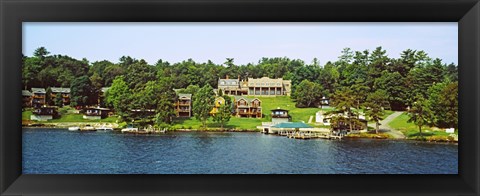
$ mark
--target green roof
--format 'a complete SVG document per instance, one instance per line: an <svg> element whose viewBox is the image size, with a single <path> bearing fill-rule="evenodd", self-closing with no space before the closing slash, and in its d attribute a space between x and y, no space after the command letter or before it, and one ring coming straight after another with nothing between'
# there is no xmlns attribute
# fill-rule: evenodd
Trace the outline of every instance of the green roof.
<svg viewBox="0 0 480 196"><path fill-rule="evenodd" d="M285 123L280 123L273 126L271 127L276 128L311 128L313 127L309 125L301 122L283 122Z"/></svg>

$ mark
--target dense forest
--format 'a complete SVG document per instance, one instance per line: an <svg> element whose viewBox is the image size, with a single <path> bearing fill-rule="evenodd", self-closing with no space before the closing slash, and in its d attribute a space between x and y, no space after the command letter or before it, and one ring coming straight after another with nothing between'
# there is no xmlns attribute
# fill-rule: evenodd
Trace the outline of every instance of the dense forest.
<svg viewBox="0 0 480 196"><path fill-rule="evenodd" d="M156 119L167 123L171 121L172 111L171 104L175 99L174 89L184 89L193 93L203 87L216 88L218 79L227 77L241 79L266 77L292 80L292 99L296 100L297 107L318 107L323 96L331 99L334 106L358 108L364 107L374 109L377 105L395 110L420 110L419 116L411 116L425 123L443 127L458 127L458 69L456 64L445 64L441 59L429 57L426 52L409 49L404 50L398 58L390 58L382 47L378 47L374 50L354 51L346 47L336 61L322 64L316 59L309 63L296 59L290 59L286 57L262 58L255 64L237 65L233 58L227 58L223 64L216 64L210 61L201 63L190 59L180 62L172 63L161 60L150 66L144 59L136 59L129 56L122 56L117 64L106 60L91 62L86 59L79 60L63 55L50 55L46 48L40 46L31 57L23 56L22 83L25 89L36 87L44 88L53 87L71 87L72 106L96 105L98 100L98 93L102 87L111 87L102 105L113 108L125 119L132 115L127 112L132 108L157 109L165 114L156 113Z"/></svg>

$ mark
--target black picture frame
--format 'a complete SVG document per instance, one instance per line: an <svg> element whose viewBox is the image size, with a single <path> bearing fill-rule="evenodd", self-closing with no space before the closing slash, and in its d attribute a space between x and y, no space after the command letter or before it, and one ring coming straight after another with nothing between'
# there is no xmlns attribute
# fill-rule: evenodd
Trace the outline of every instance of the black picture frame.
<svg viewBox="0 0 480 196"><path fill-rule="evenodd" d="M94 0L0 0L0 41L1 45L0 64L0 195L247 195L480 195L479 170L479 133L480 23L480 4L478 0L427 0L423 1L375 0L302 0L298 1L274 0L151 0L129 1ZM458 22L459 30L459 129L463 131L459 136L459 175L453 175L22 175L21 101L22 22L161 22L165 21L180 22L357 22Z"/></svg>

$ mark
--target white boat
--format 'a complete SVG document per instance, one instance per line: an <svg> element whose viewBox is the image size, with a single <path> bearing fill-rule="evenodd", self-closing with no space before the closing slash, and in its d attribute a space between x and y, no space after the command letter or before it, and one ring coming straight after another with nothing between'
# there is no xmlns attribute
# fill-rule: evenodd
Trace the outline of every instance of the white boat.
<svg viewBox="0 0 480 196"><path fill-rule="evenodd" d="M137 133L139 129L137 128L133 128L129 127L131 128L127 128L121 129L122 134L123 133Z"/></svg>
<svg viewBox="0 0 480 196"><path fill-rule="evenodd" d="M68 130L71 131L77 131L81 128L77 127L69 127Z"/></svg>
<svg viewBox="0 0 480 196"><path fill-rule="evenodd" d="M99 131L113 131L113 128L104 126L100 126L102 127L97 127L96 130Z"/></svg>
<svg viewBox="0 0 480 196"><path fill-rule="evenodd" d="M108 131L113 131L113 128L111 126L107 126L107 124L102 124L104 125L97 126L96 129L97 131L101 131L105 132Z"/></svg>

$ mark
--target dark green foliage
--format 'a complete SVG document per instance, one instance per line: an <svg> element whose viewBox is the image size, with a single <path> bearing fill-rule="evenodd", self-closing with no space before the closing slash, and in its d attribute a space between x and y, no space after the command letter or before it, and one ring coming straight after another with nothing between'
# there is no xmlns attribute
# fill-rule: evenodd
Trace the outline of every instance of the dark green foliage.
<svg viewBox="0 0 480 196"><path fill-rule="evenodd" d="M304 80L297 86L295 91L296 103L296 107L315 107L319 105L321 100L324 95L323 89L321 85L307 80Z"/></svg>
<svg viewBox="0 0 480 196"><path fill-rule="evenodd" d="M45 99L46 104L49 105L54 105L54 100L53 100L51 95L52 93L52 91L50 87L48 87L45 92L46 92Z"/></svg>
<svg viewBox="0 0 480 196"><path fill-rule="evenodd" d="M218 111L213 117L213 121L216 122L220 123L222 131L226 123L230 120L232 113L232 102L229 96L223 96L223 97L225 100L225 104L221 105L218 110Z"/></svg>
<svg viewBox="0 0 480 196"><path fill-rule="evenodd" d="M432 112L430 108L430 103L426 100L420 95L417 95L414 100L412 107L408 110L409 119L408 122L412 122L416 125L418 126L420 136L422 136L422 127L431 123L432 116Z"/></svg>
<svg viewBox="0 0 480 196"><path fill-rule="evenodd" d="M188 94L192 94L192 96L198 92L200 88L198 85L190 85L185 89L181 89L177 92L179 93Z"/></svg>
<svg viewBox="0 0 480 196"><path fill-rule="evenodd" d="M210 112L213 108L215 99L215 95L213 91L213 88L209 85L205 85L204 87L200 88L198 92L193 97L193 113L196 119L200 120L202 123L204 129L206 129L206 122L209 117L210 113Z"/></svg>
<svg viewBox="0 0 480 196"><path fill-rule="evenodd" d="M366 114L371 120L375 121L376 125L376 126L375 130L378 135L379 125L379 121L383 120L384 110L384 105L388 104L388 101L386 95L386 91L382 90L378 90L373 93L369 94L364 105L366 109Z"/></svg>
<svg viewBox="0 0 480 196"><path fill-rule="evenodd" d="M107 107L112 108L114 109L117 114L118 115L124 120L131 120L130 116L132 115L131 112L131 99L132 93L122 76L118 76L120 77L115 78L109 90L106 92L105 97L105 102Z"/></svg>
<svg viewBox="0 0 480 196"><path fill-rule="evenodd" d="M71 106L85 106L92 105L96 104L98 99L97 98L98 94L88 78L89 77L85 75L80 77L73 80L70 87Z"/></svg>
<svg viewBox="0 0 480 196"><path fill-rule="evenodd" d="M358 115L351 109L356 106L356 102L357 102L355 98L354 92L351 88L345 87L339 90L338 90L333 94L332 99L331 105L335 107L335 109L329 112L327 112L327 116L329 114L342 114L342 115L335 115L333 117L332 127L339 127L338 123L344 123L348 124L350 132L351 130L352 132L356 119L353 119ZM342 116L346 113L346 117Z"/></svg>
<svg viewBox="0 0 480 196"><path fill-rule="evenodd" d="M33 55L36 57L42 58L49 54L50 54L45 47L40 47L35 50Z"/></svg>
<svg viewBox="0 0 480 196"><path fill-rule="evenodd" d="M63 107L63 100L62 95L61 93L57 93L54 101L55 106L59 107Z"/></svg>

